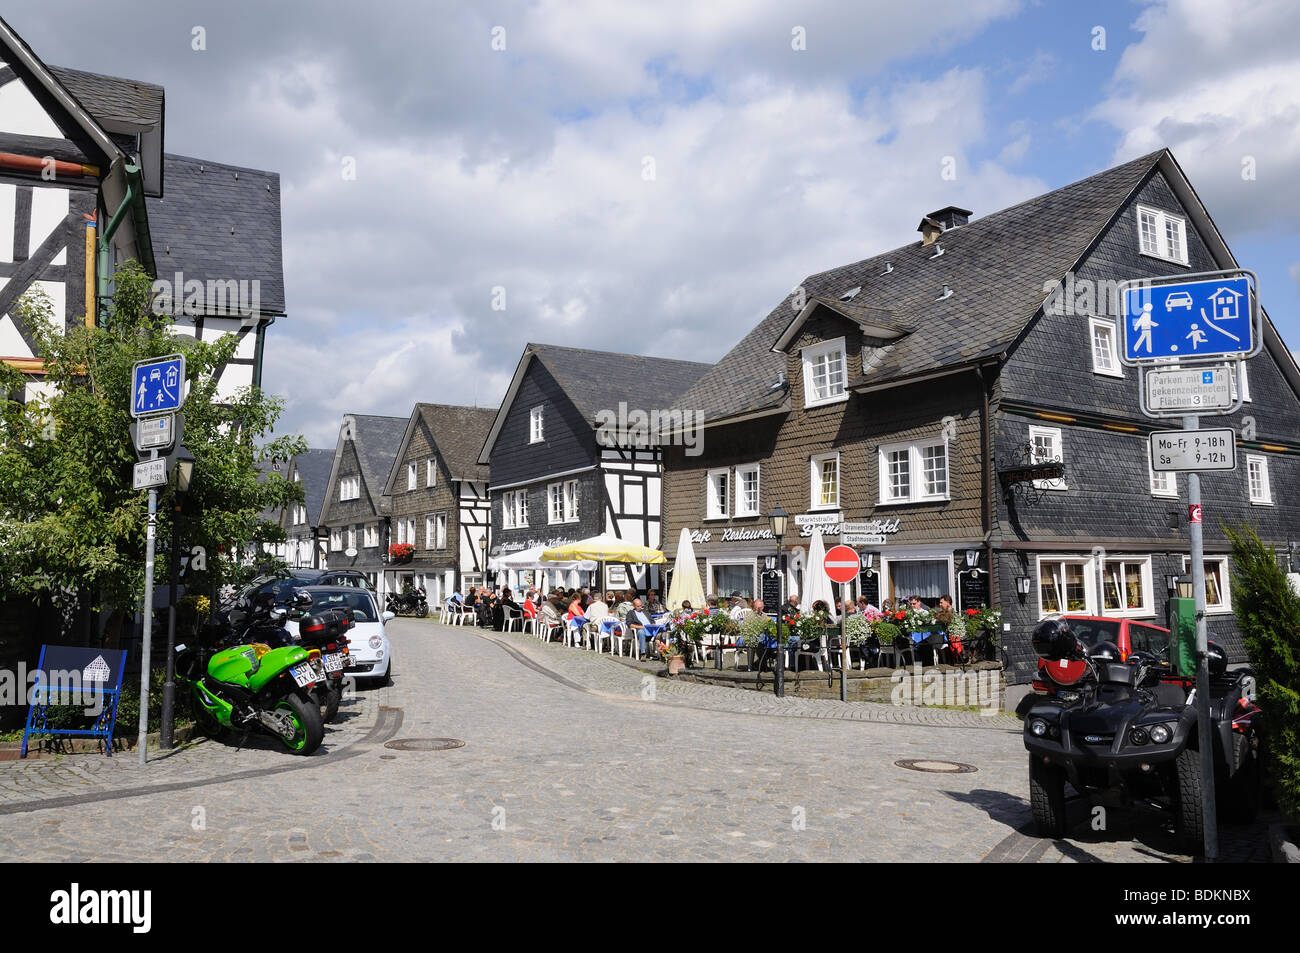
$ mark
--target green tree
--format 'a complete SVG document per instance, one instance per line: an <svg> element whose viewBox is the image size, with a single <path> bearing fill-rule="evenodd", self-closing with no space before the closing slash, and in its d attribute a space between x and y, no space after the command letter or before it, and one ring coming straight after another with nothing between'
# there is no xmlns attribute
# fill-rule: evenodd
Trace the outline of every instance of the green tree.
<svg viewBox="0 0 1300 953"><path fill-rule="evenodd" d="M1226 532L1233 548L1232 588L1234 609L1257 681L1258 702L1264 713L1270 770L1277 787L1280 806L1294 817L1300 817L1300 599L1278 563L1276 552L1261 541L1255 530L1249 527L1227 528Z"/></svg>
<svg viewBox="0 0 1300 953"><path fill-rule="evenodd" d="M61 329L54 322L48 298L31 292L15 307L15 316L31 331L47 367L37 400L4 402L0 429L0 597L48 597L58 606L83 605L128 616L142 597L147 517L146 491L131 490L135 453L130 436L130 383L134 363L178 352L185 354L188 384L183 441L196 460L191 490L178 524L181 554L200 552L206 568L187 573L186 582L206 587L235 574L239 543L283 540L282 530L259 515L302 499L301 487L273 474L261 480L255 465L265 459L286 459L306 449L298 436L267 439L281 411L283 401L256 388L241 388L233 397L217 398L217 376L238 345L233 334L208 343L171 332L169 318L151 311L151 279L135 262L116 273L114 296L103 327ZM162 550L170 538L174 494L170 487L161 493L158 506L156 584L166 583L169 566ZM14 398L30 380L12 368L0 364L0 387Z"/></svg>

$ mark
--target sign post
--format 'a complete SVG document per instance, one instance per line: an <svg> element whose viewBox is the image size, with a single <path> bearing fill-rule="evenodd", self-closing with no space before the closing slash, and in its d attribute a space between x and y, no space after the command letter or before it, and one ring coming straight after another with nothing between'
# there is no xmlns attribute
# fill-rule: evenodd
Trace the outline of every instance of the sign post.
<svg viewBox="0 0 1300 953"><path fill-rule="evenodd" d="M846 621L849 605L848 583L858 576L861 568L860 559L855 550L845 545L836 545L826 553L824 565L827 576L834 582L840 584L841 592L840 636L841 672L840 694L842 703L847 701L848 648L846 644Z"/></svg>
<svg viewBox="0 0 1300 953"><path fill-rule="evenodd" d="M148 491L148 504L144 596L142 620L141 665L141 687L140 691L138 743L141 765L147 764L148 709L150 685L150 662L154 580L156 527L157 521L157 488L151 485ZM157 451L151 451L155 456Z"/></svg>
<svg viewBox="0 0 1300 953"><path fill-rule="evenodd" d="M1187 472L1189 545L1195 612L1197 671L1196 706L1199 738L1211 739L1206 618L1206 601L1200 472L1235 469L1235 433L1230 429L1200 431L1200 414L1226 415L1240 409L1243 394L1231 395L1232 374L1239 372L1242 361L1261 352L1264 338L1257 276L1245 268L1126 283L1122 287L1122 363L1140 368L1141 411L1150 418L1183 416L1182 432L1154 432L1150 439L1152 469L1159 472L1182 471ZM1213 744L1200 745L1200 763L1205 860L1216 861L1218 850Z"/></svg>

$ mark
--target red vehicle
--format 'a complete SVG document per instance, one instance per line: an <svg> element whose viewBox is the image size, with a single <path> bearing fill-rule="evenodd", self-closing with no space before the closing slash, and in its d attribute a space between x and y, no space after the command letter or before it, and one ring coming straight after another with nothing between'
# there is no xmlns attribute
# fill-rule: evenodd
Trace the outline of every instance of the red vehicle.
<svg viewBox="0 0 1300 953"><path fill-rule="evenodd" d="M1170 662L1171 633L1169 629L1136 620L1070 614L1060 617L1089 650L1101 642L1110 642L1117 646L1123 661L1134 651L1149 652L1161 661ZM1088 669L1086 661L1054 660L1049 662L1040 657L1037 676L1032 682L1032 689L1039 694L1055 695L1075 685Z"/></svg>

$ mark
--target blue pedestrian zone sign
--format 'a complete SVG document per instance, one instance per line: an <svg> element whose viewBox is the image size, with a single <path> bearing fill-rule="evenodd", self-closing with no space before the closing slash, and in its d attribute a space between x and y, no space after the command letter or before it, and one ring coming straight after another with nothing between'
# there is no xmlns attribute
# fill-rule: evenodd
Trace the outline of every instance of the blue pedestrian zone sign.
<svg viewBox="0 0 1300 953"><path fill-rule="evenodd" d="M1171 358L1184 360L1250 353L1254 351L1254 316L1251 283L1246 275L1149 286L1133 286L1124 290L1124 355L1128 362Z"/></svg>
<svg viewBox="0 0 1300 953"><path fill-rule="evenodd" d="M132 416L138 417L177 411L183 402L183 390L185 378L185 363L183 355L173 355L167 357L135 365L132 382L131 400Z"/></svg>
<svg viewBox="0 0 1300 953"><path fill-rule="evenodd" d="M29 696L29 708L22 740L21 757L26 758L30 739L34 736L73 736L99 738L103 741L106 755L111 756L113 736L126 658L126 651L79 647L43 645ZM66 707L81 708L81 713L68 713ZM66 727L77 720L83 723L78 727Z"/></svg>

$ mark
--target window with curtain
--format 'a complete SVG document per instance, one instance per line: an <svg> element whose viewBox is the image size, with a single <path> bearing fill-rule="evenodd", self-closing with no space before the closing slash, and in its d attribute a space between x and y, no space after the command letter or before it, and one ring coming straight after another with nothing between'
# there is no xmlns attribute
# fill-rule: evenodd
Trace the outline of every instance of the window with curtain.
<svg viewBox="0 0 1300 953"><path fill-rule="evenodd" d="M891 597L897 600L903 600L917 594L927 605L936 606L940 596L953 593L946 560L890 560L889 565Z"/></svg>
<svg viewBox="0 0 1300 953"><path fill-rule="evenodd" d="M714 564L711 569L712 594L716 596L726 596L735 591L739 591L744 598L754 598L754 563L743 563L741 564Z"/></svg>
<svg viewBox="0 0 1300 953"><path fill-rule="evenodd" d="M1087 586L1085 573L1087 562L1080 560L1041 560L1040 565L1039 591L1040 605L1040 614L1088 611Z"/></svg>

